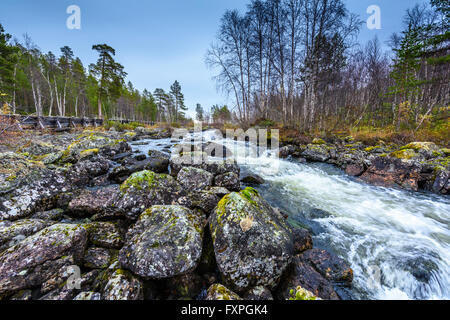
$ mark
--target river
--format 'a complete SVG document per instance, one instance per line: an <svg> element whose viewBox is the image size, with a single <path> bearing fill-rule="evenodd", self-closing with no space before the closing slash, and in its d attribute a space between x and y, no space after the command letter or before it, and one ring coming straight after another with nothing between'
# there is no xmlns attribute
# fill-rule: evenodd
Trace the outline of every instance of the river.
<svg viewBox="0 0 450 320"><path fill-rule="evenodd" d="M353 287L345 298L352 299L450 299L450 198L446 196L371 186L347 175L341 170L326 164L305 164L292 160L277 159L270 151L257 156L248 150L256 150L256 146L224 139L208 132L203 134L204 141L213 140L228 147L241 167L242 175L250 173L260 175L266 182L256 188L269 203L288 215L291 225L307 227L313 234L315 247L327 249L348 262L354 271ZM133 146L133 149L146 153L151 149L167 151L167 147L174 145L169 138L161 140L146 140L147 145Z"/></svg>

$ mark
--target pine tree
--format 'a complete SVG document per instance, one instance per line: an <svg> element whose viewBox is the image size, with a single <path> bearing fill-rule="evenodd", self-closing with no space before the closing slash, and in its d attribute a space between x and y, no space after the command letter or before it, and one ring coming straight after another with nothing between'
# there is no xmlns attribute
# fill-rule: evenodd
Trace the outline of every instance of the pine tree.
<svg viewBox="0 0 450 320"><path fill-rule="evenodd" d="M98 91L98 114L99 118L102 118L102 102L106 99L116 100L120 95L124 80L127 74L123 71L124 67L115 61L113 57L116 53L114 49L106 44L93 45L92 49L98 52L100 56L96 64L91 64L90 69L91 73L96 76L99 82Z"/></svg>
<svg viewBox="0 0 450 320"><path fill-rule="evenodd" d="M6 102L11 93L12 92L15 80L14 77L14 67L17 60L17 48L9 44L9 40L12 39L10 35L6 33L2 25L0 23L0 102ZM3 105L3 103L0 104Z"/></svg>
<svg viewBox="0 0 450 320"><path fill-rule="evenodd" d="M202 104L197 103L196 108L196 119L199 121L203 122L204 120L204 111L201 105Z"/></svg>
<svg viewBox="0 0 450 320"><path fill-rule="evenodd" d="M184 118L184 113L182 112L187 110L187 108L184 104L184 96L181 91L181 86L179 82L175 81L171 87L170 95L171 94L172 95L174 104L174 117L175 122L178 122L179 118L179 110L181 110L180 116Z"/></svg>

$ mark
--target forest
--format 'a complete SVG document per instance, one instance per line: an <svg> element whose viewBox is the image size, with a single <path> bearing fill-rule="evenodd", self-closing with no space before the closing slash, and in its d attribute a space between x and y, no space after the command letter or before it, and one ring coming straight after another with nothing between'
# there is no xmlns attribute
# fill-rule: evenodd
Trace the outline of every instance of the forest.
<svg viewBox="0 0 450 320"><path fill-rule="evenodd" d="M448 0L432 0L429 5L416 5L407 11L403 18L404 31L392 35L388 44L390 50L383 50L383 44L375 37L366 44L359 44L356 39L364 23L355 15L349 12L342 0L252 0L244 14L236 10L227 11L223 16L216 40L208 51L206 61L212 70L216 70L215 78L218 88L231 97L235 103L235 118L242 123L251 123L258 119L267 119L305 131L357 127L390 128L394 130L417 130L426 127L449 133L449 62L450 38L449 25L450 5Z"/></svg>
<svg viewBox="0 0 450 320"><path fill-rule="evenodd" d="M227 10L221 19L216 38L206 53L205 62L210 69L218 89L231 100L230 107L215 105L204 108L198 103L195 109L197 121L222 123L229 122L242 125L261 123L275 124L304 132L319 131L331 131L344 128L363 128L418 131L449 132L449 52L450 48L449 25L450 5L448 0L431 0L428 5L415 5L403 15L403 32L392 34L388 44L381 43L376 37L364 44L358 43L357 39L364 22L356 15L349 12L343 0L251 0L245 13L234 10ZM180 83L175 81L168 92L160 88L139 92L127 78L125 68L115 60L115 49L106 44L93 44L92 49L98 53L98 62L85 66L70 47L65 46L57 53L41 51L27 34L20 40L13 38L0 24L0 98L8 107L2 112L43 115L111 118L170 123L182 123L187 121L185 102Z"/></svg>

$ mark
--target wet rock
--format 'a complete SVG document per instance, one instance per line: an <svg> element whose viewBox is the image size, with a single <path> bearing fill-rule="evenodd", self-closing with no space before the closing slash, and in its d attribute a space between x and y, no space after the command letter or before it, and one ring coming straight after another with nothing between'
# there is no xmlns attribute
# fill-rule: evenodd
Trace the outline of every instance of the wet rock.
<svg viewBox="0 0 450 320"><path fill-rule="evenodd" d="M290 262L293 251L292 235L289 228L280 213L276 211L263 199L258 194L252 187L238 193L232 193L224 197L219 203L210 220L210 229L213 241L217 263L220 271L227 284L233 289L240 292L253 287L262 286L270 288L274 287Z"/></svg>
<svg viewBox="0 0 450 320"><path fill-rule="evenodd" d="M438 171L432 187L432 191L436 193L441 193L446 194L449 188L445 186L449 183L448 182L450 177L450 171L446 170L442 170Z"/></svg>
<svg viewBox="0 0 450 320"><path fill-rule="evenodd" d="M207 292L206 300L212 300L216 301L221 300L242 300L237 294L220 284L214 284L209 287L209 288Z"/></svg>
<svg viewBox="0 0 450 320"><path fill-rule="evenodd" d="M92 247L94 248L88 248L85 253L84 256L83 260L84 262L84 266L91 269L104 269L108 267L110 263L112 257L110 252L108 249L100 248L96 248Z"/></svg>
<svg viewBox="0 0 450 320"><path fill-rule="evenodd" d="M113 272L104 288L102 297L103 296L104 300L143 300L144 285L141 280L134 276L130 272L120 269L118 269Z"/></svg>
<svg viewBox="0 0 450 320"><path fill-rule="evenodd" d="M7 221L0 221L0 252L6 249L15 245L23 240L27 237L55 223L43 220L33 219L26 219L13 222Z"/></svg>
<svg viewBox="0 0 450 320"><path fill-rule="evenodd" d="M418 191L418 182L420 178L421 167L415 162L406 162L398 159L387 157L379 157L372 161L372 165L367 169L361 177L362 180L376 185L388 187L400 187L411 190Z"/></svg>
<svg viewBox="0 0 450 320"><path fill-rule="evenodd" d="M290 145L286 145L288 146L281 147L279 150L279 154L280 158L286 158L292 155L295 151L295 150L294 146Z"/></svg>
<svg viewBox="0 0 450 320"><path fill-rule="evenodd" d="M325 144L309 144L306 149L306 150L303 151L301 155L305 158L310 161L317 162L325 162L331 158L330 153L329 149L331 149Z"/></svg>
<svg viewBox="0 0 450 320"><path fill-rule="evenodd" d="M313 241L311 235L308 230L300 228L294 228L292 231L293 235L294 251L295 254L301 253L305 251L313 248Z"/></svg>
<svg viewBox="0 0 450 320"><path fill-rule="evenodd" d="M273 296L270 290L266 288L262 287L256 287L251 289L243 296L244 300L250 300L265 301L274 300Z"/></svg>
<svg viewBox="0 0 450 320"><path fill-rule="evenodd" d="M248 175L244 176L241 180L241 182L247 185L260 185L265 183L265 180L261 177L257 175L251 174L253 175Z"/></svg>
<svg viewBox="0 0 450 320"><path fill-rule="evenodd" d="M179 203L178 201L186 195L186 193L178 182L171 176L164 174L157 174L151 171L141 171L134 174L123 183L120 188L121 194L117 202L116 207L130 219L137 219L142 212L153 205L174 205Z"/></svg>
<svg viewBox="0 0 450 320"><path fill-rule="evenodd" d="M190 191L199 191L204 190L212 185L214 178L212 174L204 170L192 167L183 167L179 172L177 178L178 181L185 190Z"/></svg>
<svg viewBox="0 0 450 320"><path fill-rule="evenodd" d="M335 255L328 252L324 250L316 249L312 249L303 253L303 259L307 261L323 276L327 279L332 281L338 283L349 285L353 282L353 272L349 265L346 262Z"/></svg>
<svg viewBox="0 0 450 320"><path fill-rule="evenodd" d="M80 195L71 200L68 206L68 212L71 216L80 217L90 217L95 215L103 217L108 216L115 216L115 203L120 194L119 186L110 186L94 190L87 189L82 191Z"/></svg>
<svg viewBox="0 0 450 320"><path fill-rule="evenodd" d="M184 167L194 167L202 169L211 173L215 176L229 172L235 172L239 177L240 169L237 164L222 160L214 160L207 157L206 153L200 152L193 152L187 155L182 155L172 154L170 161L171 176L177 176L178 172Z"/></svg>
<svg viewBox="0 0 450 320"><path fill-rule="evenodd" d="M347 166L345 171L348 175L357 177L361 176L364 172L365 171L365 167L364 164L351 164Z"/></svg>
<svg viewBox="0 0 450 320"><path fill-rule="evenodd" d="M120 227L119 223L107 222L91 222L93 223L83 224L84 228L87 230L88 234L89 243L99 247L111 249L120 249L124 243L124 239L123 232Z"/></svg>
<svg viewBox="0 0 450 320"><path fill-rule="evenodd" d="M203 227L203 216L184 207L178 206L153 206L140 216L139 220L127 233L126 242L119 255L119 261L122 267L129 269L135 274L145 278L159 279L171 277L191 272L198 265L201 255L202 249Z"/></svg>
<svg viewBox="0 0 450 320"><path fill-rule="evenodd" d="M73 300L102 300L101 295L100 293L96 292L82 292L78 294Z"/></svg>
<svg viewBox="0 0 450 320"><path fill-rule="evenodd" d="M209 142L203 145L203 150L207 155L212 157L223 158L223 159L228 158L233 156L233 152L230 149L223 145L213 142Z"/></svg>
<svg viewBox="0 0 450 320"><path fill-rule="evenodd" d="M56 224L40 231L0 254L0 296L24 289L36 287L52 278L59 270L80 262L84 253L87 240L87 234L85 229L78 225L74 225Z"/></svg>
<svg viewBox="0 0 450 320"><path fill-rule="evenodd" d="M216 176L214 180L214 185L220 187L222 187L226 188L231 191L240 191L240 184L239 177L236 173L232 172L227 172L227 173Z"/></svg>
<svg viewBox="0 0 450 320"><path fill-rule="evenodd" d="M291 296L291 290L295 290L299 286L313 293L314 295L326 300L339 300L339 297L334 290L330 281L326 279L319 273L306 261L300 256L296 256L291 267L287 271L277 290L277 295L280 300L288 300Z"/></svg>

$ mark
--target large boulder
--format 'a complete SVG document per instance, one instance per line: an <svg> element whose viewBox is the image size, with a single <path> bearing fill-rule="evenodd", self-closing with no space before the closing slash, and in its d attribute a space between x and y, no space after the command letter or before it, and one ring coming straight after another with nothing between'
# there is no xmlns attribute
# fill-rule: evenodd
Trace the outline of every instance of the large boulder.
<svg viewBox="0 0 450 320"><path fill-rule="evenodd" d="M4 221L0 221L0 252L8 248L13 246L23 240L27 237L55 223L38 219L23 219L25 220L14 221L16 222Z"/></svg>
<svg viewBox="0 0 450 320"><path fill-rule="evenodd" d="M29 161L20 155L12 153L2 153L0 156L0 220L16 220L27 217L36 211L44 211L51 208L54 204L59 193L69 191L71 187L62 173L57 170L49 170L43 163Z"/></svg>
<svg viewBox="0 0 450 320"><path fill-rule="evenodd" d="M390 157L378 157L372 161L372 165L362 174L360 178L365 181L376 185L388 187L399 187L411 190L417 191L419 187L418 182L420 179L421 167L416 161L405 161L401 159Z"/></svg>
<svg viewBox="0 0 450 320"><path fill-rule="evenodd" d="M209 158L205 152L195 151L187 154L181 154L173 153L170 159L170 163L171 175L177 176L180 170L184 167L194 167L202 169L211 173L215 176L229 172L233 172L239 175L240 169L238 165L232 161L226 160L220 160Z"/></svg>
<svg viewBox="0 0 450 320"><path fill-rule="evenodd" d="M211 173L204 170L192 167L185 167L180 170L178 174L177 179L184 189L188 191L199 191L204 190L212 185L214 177Z"/></svg>
<svg viewBox="0 0 450 320"><path fill-rule="evenodd" d="M144 278L158 279L171 277L188 273L194 270L199 263L202 251L202 241L203 235L204 217L200 214L187 208L179 206L153 206L141 215L137 223L128 231L124 247L120 250L119 259L121 266Z"/></svg>
<svg viewBox="0 0 450 320"><path fill-rule="evenodd" d="M293 242L291 230L280 213L273 208L263 199L258 195L257 191L250 187L238 193L230 193L221 200L211 217L210 229L214 245L215 255L219 269L226 283L234 290L241 292L252 287L261 286L272 288L277 284L283 272L291 261L293 250Z"/></svg>
<svg viewBox="0 0 450 320"><path fill-rule="evenodd" d="M215 186L222 187L226 188L231 191L240 191L240 184L239 175L233 172L228 172L223 174L215 176L214 182Z"/></svg>
<svg viewBox="0 0 450 320"><path fill-rule="evenodd" d="M58 273L70 266L81 262L87 242L87 233L85 229L79 225L61 224L55 224L31 236L0 254L0 297L24 289L38 287Z"/></svg>
<svg viewBox="0 0 450 320"><path fill-rule="evenodd" d="M105 286L104 290L102 295L104 300L143 300L144 294L144 285L141 280L133 275L129 272L125 270L117 269L110 275L109 280Z"/></svg>
<svg viewBox="0 0 450 320"><path fill-rule="evenodd" d="M284 300L290 299L292 290L296 290L299 286L311 292L318 297L325 300L339 300L339 297L335 291L331 282L324 277L318 272L314 268L311 264L300 255L295 257L292 264L285 274L277 290L277 295L279 299Z"/></svg>
<svg viewBox="0 0 450 320"><path fill-rule="evenodd" d="M90 217L94 215L101 216L114 216L116 211L114 205L120 195L120 191L118 186L111 186L107 187L91 190L93 189L86 189L81 192L78 196L71 200L68 206L68 212L72 215L78 217Z"/></svg>
<svg viewBox="0 0 450 320"><path fill-rule="evenodd" d="M323 276L327 279L335 283L350 285L353 280L353 272L349 265L346 262L335 255L327 251L319 249L312 249L303 253L302 258L313 266L315 270L319 272Z"/></svg>
<svg viewBox="0 0 450 320"><path fill-rule="evenodd" d="M95 246L112 249L120 249L124 243L124 239L123 230L120 226L118 222L93 222L82 225L87 230L89 243Z"/></svg>
<svg viewBox="0 0 450 320"><path fill-rule="evenodd" d="M305 158L310 161L317 162L325 162L331 158L330 152L330 148L325 144L309 144L305 150L303 151L301 155Z"/></svg>
<svg viewBox="0 0 450 320"><path fill-rule="evenodd" d="M151 171L144 171L134 173L120 186L121 194L117 201L117 205L116 207L128 217L132 219L137 219L144 210L154 205L175 205L179 203L180 199L184 197L186 193L177 181L171 176L164 174L157 174Z"/></svg>

